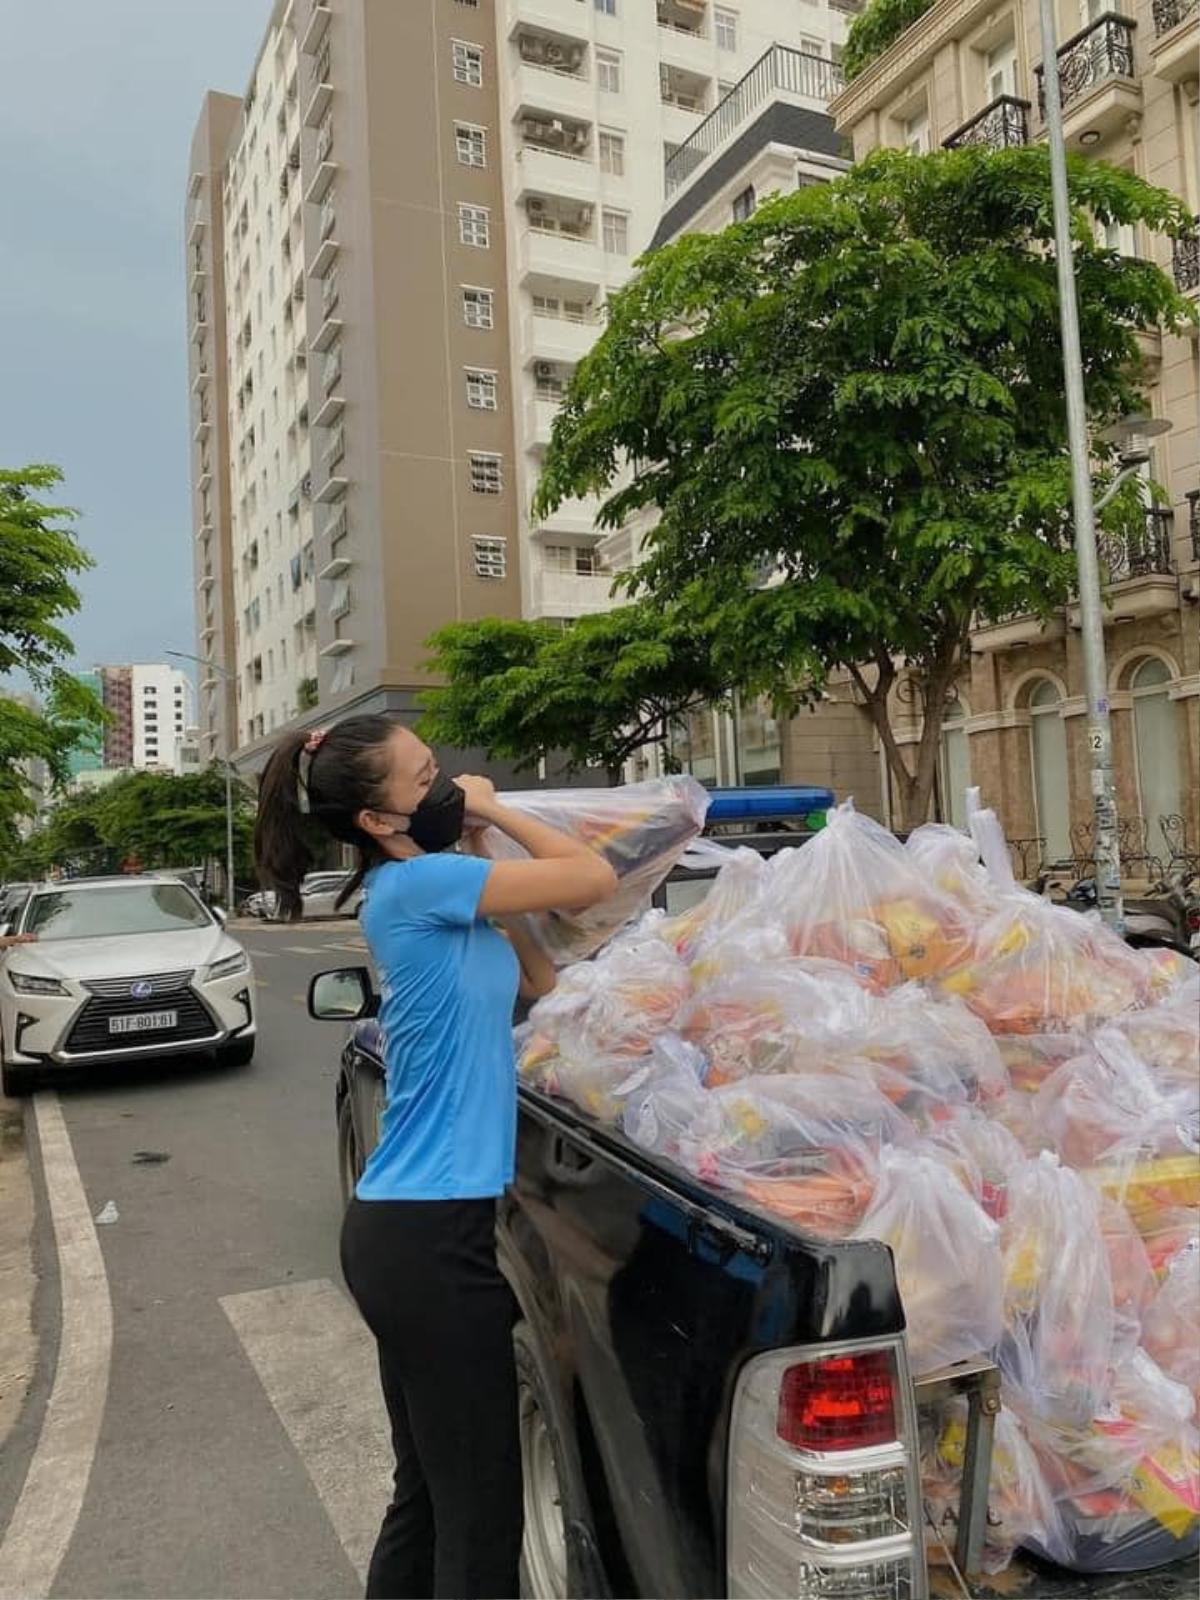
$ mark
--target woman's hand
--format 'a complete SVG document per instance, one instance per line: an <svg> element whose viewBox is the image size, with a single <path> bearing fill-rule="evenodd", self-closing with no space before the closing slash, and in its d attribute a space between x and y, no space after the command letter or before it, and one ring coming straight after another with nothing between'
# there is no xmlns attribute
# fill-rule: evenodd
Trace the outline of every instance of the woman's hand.
<svg viewBox="0 0 1200 1600"><path fill-rule="evenodd" d="M25 933L0 936L0 953L13 947L38 942L38 935L31 933Z"/></svg>
<svg viewBox="0 0 1200 1600"><path fill-rule="evenodd" d="M465 829L478 830L491 824L499 804L494 785L490 779L476 775L461 775L453 780L464 793L466 803L465 812Z"/></svg>

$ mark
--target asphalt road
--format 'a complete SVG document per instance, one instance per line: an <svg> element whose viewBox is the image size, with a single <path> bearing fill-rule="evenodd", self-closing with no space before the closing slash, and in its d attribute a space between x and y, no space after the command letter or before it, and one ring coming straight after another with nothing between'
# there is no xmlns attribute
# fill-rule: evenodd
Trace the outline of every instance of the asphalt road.
<svg viewBox="0 0 1200 1600"><path fill-rule="evenodd" d="M320 967L364 961L354 929L262 928L244 935L259 977L260 1043L253 1066L232 1071L185 1064L111 1072L60 1086L59 1101L92 1218L114 1203L119 1220L96 1228L113 1311L108 1391L80 1510L50 1592L56 1596L337 1597L361 1594L361 1573L386 1492L387 1452L370 1342L342 1288L337 1256L341 1205L337 1190L332 1111L340 1028L309 1022L302 1002L308 979ZM36 1136L29 1134L39 1193L38 1265L43 1277L36 1309L41 1348L35 1391L0 1460L0 1531L7 1526L42 1430L59 1340L57 1262Z"/></svg>

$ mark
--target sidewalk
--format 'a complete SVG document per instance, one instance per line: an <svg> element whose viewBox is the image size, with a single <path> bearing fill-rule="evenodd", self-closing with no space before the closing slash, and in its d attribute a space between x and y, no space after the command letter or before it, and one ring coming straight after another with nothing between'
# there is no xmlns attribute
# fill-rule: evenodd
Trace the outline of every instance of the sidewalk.
<svg viewBox="0 0 1200 1600"><path fill-rule="evenodd" d="M32 1382L36 1348L32 1322L32 1306L35 1284L31 1253L34 1204L25 1145L23 1103L0 1095L0 1451L16 1419Z"/></svg>

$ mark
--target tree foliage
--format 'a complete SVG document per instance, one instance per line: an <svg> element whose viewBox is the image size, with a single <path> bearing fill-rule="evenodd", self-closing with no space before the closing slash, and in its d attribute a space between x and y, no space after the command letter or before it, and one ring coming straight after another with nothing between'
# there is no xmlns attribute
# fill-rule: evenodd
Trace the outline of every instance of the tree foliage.
<svg viewBox="0 0 1200 1600"><path fill-rule="evenodd" d="M97 698L65 669L74 647L61 622L78 611L79 597L73 578L93 565L68 526L76 513L41 498L63 480L59 468L36 464L17 470L0 469L0 677L22 670L42 703L41 711L12 698L0 698L0 849L15 845L18 822L36 808L27 763L44 763L52 787L66 781L70 751L103 723L103 710Z"/></svg>
<svg viewBox="0 0 1200 1600"><path fill-rule="evenodd" d="M927 814L946 694L961 667L973 618L1048 611L1065 600L1072 573L1069 481L1048 160L1041 147L998 152L876 153L842 179L767 202L751 219L714 236L688 236L647 259L638 277L609 303L608 328L577 370L554 430L534 508L544 516L571 495L606 494L600 522L614 528L644 510L658 518L630 587L657 607L682 606L690 628L713 641L716 672L746 691L771 693L781 709L819 690L834 670L851 675L881 738L909 823ZM1094 424L1105 424L1142 403L1138 330L1181 327L1193 313L1160 268L1097 245L1095 218L1180 235L1191 226L1181 201L1126 172L1080 158L1070 168L1087 405ZM925 731L911 769L891 729L889 695L900 667L910 668L926 704ZM1129 515L1128 498L1111 515Z"/></svg>
<svg viewBox="0 0 1200 1600"><path fill-rule="evenodd" d="M649 744L665 746L672 723L700 704L720 702L728 686L714 666L712 643L685 608L670 604L660 607L638 602L580 619L565 631L551 623L492 620L449 625L433 636L431 669L444 679L444 686L426 692L422 734L437 743L482 747L488 754L528 768L542 759L565 756L571 768L602 767L614 778L632 753Z"/></svg>
<svg viewBox="0 0 1200 1600"><path fill-rule="evenodd" d="M854 19L847 36L843 57L843 68L846 80L850 82L875 60L886 52L901 35L931 7L933 0L871 0L870 4Z"/></svg>
<svg viewBox="0 0 1200 1600"><path fill-rule="evenodd" d="M215 764L202 773L181 775L138 771L113 780L107 787L68 796L46 814L29 838L8 853L7 874L17 879L41 877L54 867L89 873L117 871L132 858L144 869L195 865L211 858L223 859L226 846L225 776L223 767ZM254 809L253 794L242 782L234 782L235 863L240 874L250 877Z"/></svg>

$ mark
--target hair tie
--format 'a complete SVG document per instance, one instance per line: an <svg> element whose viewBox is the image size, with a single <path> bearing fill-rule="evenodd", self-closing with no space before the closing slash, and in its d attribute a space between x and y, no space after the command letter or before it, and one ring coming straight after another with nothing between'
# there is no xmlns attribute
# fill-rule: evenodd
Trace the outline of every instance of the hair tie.
<svg viewBox="0 0 1200 1600"><path fill-rule="evenodd" d="M299 753L297 763L297 786L298 806L302 815L310 814L311 810L309 787L311 768L314 756L323 743L327 735L327 729L317 728L309 732Z"/></svg>

